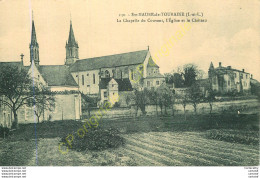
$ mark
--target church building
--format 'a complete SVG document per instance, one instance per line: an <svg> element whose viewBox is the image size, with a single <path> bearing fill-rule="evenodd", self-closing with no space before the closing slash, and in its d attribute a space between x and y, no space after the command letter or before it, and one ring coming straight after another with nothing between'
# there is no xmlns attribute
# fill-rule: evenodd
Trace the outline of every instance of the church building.
<svg viewBox="0 0 260 178"><path fill-rule="evenodd" d="M30 50L30 66L24 66L23 61L23 55L21 55L21 62L8 62L8 65L18 65L28 70L28 74L32 76L45 86L50 89L51 92L55 93L55 108L53 112L47 112L42 116L41 120L52 120L79 119L82 115L81 103L82 99L82 95L99 98L98 104L99 106L108 100L112 105L116 102L119 102L122 106L125 104L123 92L132 92L134 89L141 90L145 87L152 88L160 86L165 80L163 76L159 71L159 67L153 60L149 49L125 53L84 59L79 59L79 46L74 35L72 23L70 21L70 28L68 40L65 47L66 51L66 59L64 65L40 65L39 51L39 46L36 35L36 30L34 20L32 20L31 42L29 46ZM19 122L33 122L33 109L25 106L18 111ZM0 121L6 121L7 118L2 119L5 115L0 106ZM12 115L9 111L7 115L9 120L12 120ZM0 62L0 65L6 65L6 62Z"/></svg>

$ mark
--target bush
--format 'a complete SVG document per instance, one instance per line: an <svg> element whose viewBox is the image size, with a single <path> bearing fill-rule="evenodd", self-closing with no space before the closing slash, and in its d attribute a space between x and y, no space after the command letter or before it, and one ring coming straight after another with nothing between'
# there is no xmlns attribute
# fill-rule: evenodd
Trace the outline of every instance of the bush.
<svg viewBox="0 0 260 178"><path fill-rule="evenodd" d="M214 129L206 132L206 137L212 139L218 140L225 141L233 143L237 143L249 145L259 145L259 132L255 131L251 131L233 130L218 130Z"/></svg>
<svg viewBox="0 0 260 178"><path fill-rule="evenodd" d="M120 107L120 103L119 102L115 102L114 106L112 107L116 108Z"/></svg>
<svg viewBox="0 0 260 178"><path fill-rule="evenodd" d="M91 150L98 151L107 149L112 148L117 148L122 145L124 145L125 141L124 138L123 138L118 135L119 131L114 129L111 129L105 130L101 128L94 128L86 132L86 133L83 138L81 138L75 133L73 134L74 138L74 139L71 145L71 149L76 151ZM61 142L63 142L69 147L68 143L66 141L66 137L65 137L61 139Z"/></svg>
<svg viewBox="0 0 260 178"><path fill-rule="evenodd" d="M6 127L0 126L0 137L3 138L7 137L9 135L10 129Z"/></svg>

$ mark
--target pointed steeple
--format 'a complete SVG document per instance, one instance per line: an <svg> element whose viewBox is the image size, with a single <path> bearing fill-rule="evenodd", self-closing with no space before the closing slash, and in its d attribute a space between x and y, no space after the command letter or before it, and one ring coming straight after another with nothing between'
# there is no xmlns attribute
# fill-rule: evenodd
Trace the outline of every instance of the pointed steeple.
<svg viewBox="0 0 260 178"><path fill-rule="evenodd" d="M31 44L36 45L38 45L37 40L35 26L34 24L34 20L32 20L32 25L31 38Z"/></svg>
<svg viewBox="0 0 260 178"><path fill-rule="evenodd" d="M212 62L211 61L209 69L214 69L214 66Z"/></svg>
<svg viewBox="0 0 260 178"><path fill-rule="evenodd" d="M39 59L39 46L37 40L35 27L34 20L32 17L32 21L31 36L31 42L29 47L30 49L30 60L31 64L33 62L37 65L39 65L40 60Z"/></svg>
<svg viewBox="0 0 260 178"><path fill-rule="evenodd" d="M66 60L65 64L67 65L71 65L72 64L77 60L79 59L78 54L78 44L75 38L73 29L72 25L72 21L70 19L70 28L68 41L66 41Z"/></svg>
<svg viewBox="0 0 260 178"><path fill-rule="evenodd" d="M77 42L76 42L73 29L72 25L72 21L70 19L70 30L69 34L68 43L70 46L78 46Z"/></svg>

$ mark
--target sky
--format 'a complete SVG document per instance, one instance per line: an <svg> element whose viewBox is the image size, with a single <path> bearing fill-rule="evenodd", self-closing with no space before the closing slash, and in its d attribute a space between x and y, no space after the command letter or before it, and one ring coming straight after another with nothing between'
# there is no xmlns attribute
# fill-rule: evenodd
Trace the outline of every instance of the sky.
<svg viewBox="0 0 260 178"><path fill-rule="evenodd" d="M125 14L151 12L203 12L203 19L207 19L207 22L191 23L191 28L185 32L179 40L175 41L173 46L169 50L168 55L159 55L156 62L160 67L160 72L165 73L175 70L179 66L189 63L194 63L207 73L211 60L216 68L221 61L223 66L228 66L251 73L256 79L260 80L260 15L259 11L260 7L260 1L256 0L232 0L228 1L196 0L125 0L22 0L0 0L0 61L19 61L21 52L24 54L24 63L29 66L29 47L31 31L32 10L35 23L37 38L39 44L40 62L41 65L60 65L64 64L66 51L65 50L66 39L68 41L70 18L72 21L75 37L79 45L79 58L82 59L147 49L148 45L152 56L158 53L167 41L173 37L183 24L179 23L119 23L116 19L123 19L118 14ZM150 17L138 17L139 21L142 18L146 19ZM135 17L127 16L128 19L135 19Z"/></svg>

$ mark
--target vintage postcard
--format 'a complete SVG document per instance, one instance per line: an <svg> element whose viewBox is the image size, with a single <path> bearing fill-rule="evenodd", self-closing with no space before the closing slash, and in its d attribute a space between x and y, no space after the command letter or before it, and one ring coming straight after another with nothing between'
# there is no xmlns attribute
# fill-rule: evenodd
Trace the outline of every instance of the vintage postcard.
<svg viewBox="0 0 260 178"><path fill-rule="evenodd" d="M251 176L258 176L259 154L260 44L260 0L246 1L217 1L197 0L193 1L163 0L113 0L109 1L81 0L0 0L0 165L2 169L2 176L9 176L8 171L12 170L22 177L24 167L31 166L179 166L250 166ZM24 166L16 170L9 166Z"/></svg>

